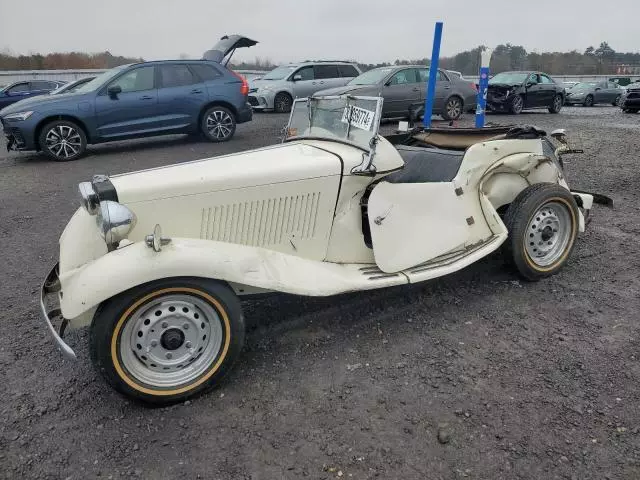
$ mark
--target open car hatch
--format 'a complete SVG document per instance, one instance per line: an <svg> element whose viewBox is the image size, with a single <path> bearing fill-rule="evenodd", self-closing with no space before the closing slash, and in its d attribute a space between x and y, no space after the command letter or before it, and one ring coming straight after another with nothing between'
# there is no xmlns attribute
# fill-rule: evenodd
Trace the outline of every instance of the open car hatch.
<svg viewBox="0 0 640 480"><path fill-rule="evenodd" d="M229 61L237 48L247 48L255 45L259 42L237 34L225 35L216 43L214 47L206 51L203 55L203 59L217 62L226 65Z"/></svg>

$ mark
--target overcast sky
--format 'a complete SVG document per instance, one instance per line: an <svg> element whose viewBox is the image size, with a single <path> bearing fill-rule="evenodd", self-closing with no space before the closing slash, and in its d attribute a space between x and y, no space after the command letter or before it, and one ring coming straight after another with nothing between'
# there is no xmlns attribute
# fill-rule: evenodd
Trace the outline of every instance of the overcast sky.
<svg viewBox="0 0 640 480"><path fill-rule="evenodd" d="M487 0L484 9L480 10L478 1L444 0L187 0L174 1L166 0L31 0L27 2L0 1L0 48L23 54L75 51L96 52L108 50L115 55L140 56L148 60L178 57L182 52L197 59L224 33L241 33L260 42L257 46L237 52L233 60L253 60L257 55L277 63L309 59L354 59L364 62L392 61L397 58L409 59L430 56L434 24L438 20L445 22L441 54L448 55L483 44L490 46L508 42L524 46L529 51L551 51L582 50L605 40L617 51L640 51L638 20L640 5L637 0L581 1L523 0L519 1Z"/></svg>

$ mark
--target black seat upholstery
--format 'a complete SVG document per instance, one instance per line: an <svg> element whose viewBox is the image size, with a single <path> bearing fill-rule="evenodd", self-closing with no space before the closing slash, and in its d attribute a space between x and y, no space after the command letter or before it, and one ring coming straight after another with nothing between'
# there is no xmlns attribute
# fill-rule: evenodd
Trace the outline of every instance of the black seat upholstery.
<svg viewBox="0 0 640 480"><path fill-rule="evenodd" d="M402 145L396 145L396 148L403 159L405 164L404 168L385 177L384 180L393 183L413 183L446 182L452 181L459 169L465 152L438 149L417 147Z"/></svg>

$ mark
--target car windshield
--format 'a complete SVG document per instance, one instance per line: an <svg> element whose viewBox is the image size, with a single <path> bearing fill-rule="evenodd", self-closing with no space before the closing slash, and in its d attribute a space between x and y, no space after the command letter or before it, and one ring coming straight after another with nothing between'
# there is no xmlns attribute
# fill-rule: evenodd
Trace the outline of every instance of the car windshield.
<svg viewBox="0 0 640 480"><path fill-rule="evenodd" d="M572 88L577 90L586 89L590 89L596 86L596 83L586 82L582 82L574 85Z"/></svg>
<svg viewBox="0 0 640 480"><path fill-rule="evenodd" d="M125 68L129 67L129 65L123 65L111 69L103 73L87 83L79 87L74 91L77 93L86 93L94 91L101 87L110 80L119 74Z"/></svg>
<svg viewBox="0 0 640 480"><path fill-rule="evenodd" d="M392 67L387 68L382 68L370 70L362 74L348 82L347 85L371 85L380 83L387 75L393 71Z"/></svg>
<svg viewBox="0 0 640 480"><path fill-rule="evenodd" d="M280 80L285 78L293 72L296 67L290 66L281 66L273 70L262 77L261 80Z"/></svg>
<svg viewBox="0 0 640 480"><path fill-rule="evenodd" d="M382 105L382 99L378 97L363 97L345 95L339 96L313 97L309 99L297 99L294 103L289 123L287 127L285 140L295 138L308 137L332 139L348 142L369 151L371 147L371 139L377 136Z"/></svg>
<svg viewBox="0 0 640 480"><path fill-rule="evenodd" d="M489 80L489 84L506 84L511 85L520 84L524 82L526 78L530 75L529 73L507 72L503 72L497 74Z"/></svg>

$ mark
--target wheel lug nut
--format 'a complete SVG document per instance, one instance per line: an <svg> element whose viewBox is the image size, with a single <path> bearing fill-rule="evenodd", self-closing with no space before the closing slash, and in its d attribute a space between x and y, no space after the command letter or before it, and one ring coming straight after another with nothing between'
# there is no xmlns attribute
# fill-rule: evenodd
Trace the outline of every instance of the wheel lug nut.
<svg viewBox="0 0 640 480"><path fill-rule="evenodd" d="M189 325L190 324L187 323L183 324L183 328L184 330L188 330L189 326Z"/></svg>
<svg viewBox="0 0 640 480"><path fill-rule="evenodd" d="M168 323L166 322L162 322L161 326L163 327L161 328L166 328L168 327Z"/></svg>
<svg viewBox="0 0 640 480"><path fill-rule="evenodd" d="M192 343L189 341L188 340L185 344L186 349L187 348L191 348L192 347Z"/></svg>
<svg viewBox="0 0 640 480"><path fill-rule="evenodd" d="M172 353L168 352L169 353L165 353L167 354L165 355L167 359L171 359L172 357Z"/></svg>
<svg viewBox="0 0 640 480"><path fill-rule="evenodd" d="M155 347L157 346L157 342L156 340L152 340L150 344L151 344L151 347Z"/></svg>

